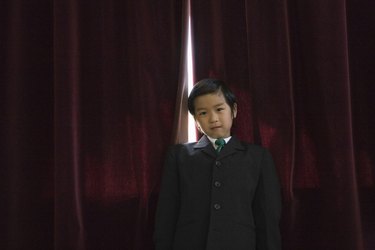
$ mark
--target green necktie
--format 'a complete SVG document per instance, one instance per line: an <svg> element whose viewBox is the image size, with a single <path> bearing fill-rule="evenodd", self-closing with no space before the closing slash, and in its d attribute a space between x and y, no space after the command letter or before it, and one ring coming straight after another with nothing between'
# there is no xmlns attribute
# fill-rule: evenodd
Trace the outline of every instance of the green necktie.
<svg viewBox="0 0 375 250"><path fill-rule="evenodd" d="M225 144L225 140L222 138L218 138L215 142L216 146L217 144L216 152L219 153L221 151Z"/></svg>

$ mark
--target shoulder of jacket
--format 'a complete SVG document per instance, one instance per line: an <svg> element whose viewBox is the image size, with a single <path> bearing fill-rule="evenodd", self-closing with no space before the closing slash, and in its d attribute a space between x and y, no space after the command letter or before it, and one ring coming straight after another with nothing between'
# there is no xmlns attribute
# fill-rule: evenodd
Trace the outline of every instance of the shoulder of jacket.
<svg viewBox="0 0 375 250"><path fill-rule="evenodd" d="M169 151L176 151L187 150L192 149L197 142L191 142L189 143L183 143L171 145L169 147Z"/></svg>

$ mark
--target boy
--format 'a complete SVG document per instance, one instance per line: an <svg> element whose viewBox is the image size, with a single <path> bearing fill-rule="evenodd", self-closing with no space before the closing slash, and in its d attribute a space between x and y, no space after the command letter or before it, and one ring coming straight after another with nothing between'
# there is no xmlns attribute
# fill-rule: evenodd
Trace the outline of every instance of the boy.
<svg viewBox="0 0 375 250"><path fill-rule="evenodd" d="M235 96L222 81L214 79L205 79L198 82L194 87L188 99L188 110L194 117L198 129L203 135L198 142L176 145L170 148L166 161L157 210L154 239L157 250L201 250L206 249L219 250L276 250L281 249L279 226L281 204L279 184L275 168L271 157L268 151L262 147L243 142L230 134L233 120L237 115L237 105Z"/></svg>

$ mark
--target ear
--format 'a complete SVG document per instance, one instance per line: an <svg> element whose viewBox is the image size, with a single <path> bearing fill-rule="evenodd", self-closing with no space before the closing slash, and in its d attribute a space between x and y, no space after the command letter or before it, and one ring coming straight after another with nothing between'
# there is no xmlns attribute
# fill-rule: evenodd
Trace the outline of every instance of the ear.
<svg viewBox="0 0 375 250"><path fill-rule="evenodd" d="M237 103L234 103L233 106L232 113L232 117L233 119L237 117Z"/></svg>

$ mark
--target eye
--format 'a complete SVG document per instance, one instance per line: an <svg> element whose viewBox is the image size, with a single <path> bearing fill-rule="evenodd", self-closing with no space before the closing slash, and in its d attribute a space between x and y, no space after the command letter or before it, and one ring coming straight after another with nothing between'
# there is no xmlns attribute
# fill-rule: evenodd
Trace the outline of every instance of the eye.
<svg viewBox="0 0 375 250"><path fill-rule="evenodd" d="M203 116L207 114L207 112L206 111L202 111L198 113L199 116Z"/></svg>
<svg viewBox="0 0 375 250"><path fill-rule="evenodd" d="M224 110L226 109L222 107L218 107L220 108L217 108L218 113L219 112Z"/></svg>

